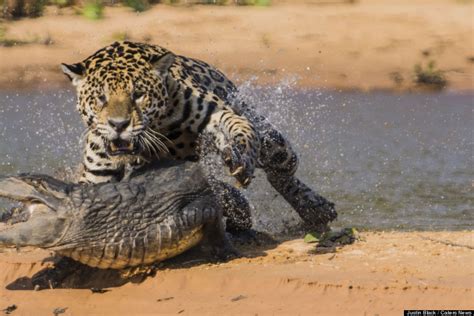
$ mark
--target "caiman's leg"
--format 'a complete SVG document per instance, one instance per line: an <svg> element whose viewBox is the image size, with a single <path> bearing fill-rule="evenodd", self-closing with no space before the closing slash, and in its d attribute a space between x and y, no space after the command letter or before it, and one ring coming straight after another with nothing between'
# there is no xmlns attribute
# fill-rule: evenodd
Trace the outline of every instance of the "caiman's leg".
<svg viewBox="0 0 474 316"><path fill-rule="evenodd" d="M250 205L245 196L236 188L224 182L211 178L209 181L210 183L219 205L223 210L223 214L226 218L226 231L234 234L243 231L250 229L252 225Z"/></svg>
<svg viewBox="0 0 474 316"><path fill-rule="evenodd" d="M187 216L189 223L195 225L200 223L191 223L193 219L200 219L203 226L204 236L202 244L204 248L209 247L212 255L220 259L228 259L229 257L238 256L238 252L232 245L226 235L223 220L223 211L216 201L212 201L207 198L203 198L192 202L183 209L183 214ZM201 216L196 216L196 214L201 214Z"/></svg>
<svg viewBox="0 0 474 316"><path fill-rule="evenodd" d="M222 109L212 114L209 122L202 132L212 137L212 144L219 152L230 171L231 175L235 177L241 185L245 186L249 184L254 173L257 155L260 144L257 134L253 126L245 117L237 115L231 109Z"/></svg>

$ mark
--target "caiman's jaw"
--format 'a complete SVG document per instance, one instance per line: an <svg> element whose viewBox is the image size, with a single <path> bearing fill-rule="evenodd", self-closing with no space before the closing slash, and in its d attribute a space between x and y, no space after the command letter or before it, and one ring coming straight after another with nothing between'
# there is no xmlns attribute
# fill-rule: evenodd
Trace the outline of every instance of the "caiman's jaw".
<svg viewBox="0 0 474 316"><path fill-rule="evenodd" d="M24 175L26 176L8 177L0 177L0 197L24 203L39 203L44 204L54 210L57 208L61 201L65 196L64 189L65 191L66 184L60 182L48 177L42 177L32 176Z"/></svg>
<svg viewBox="0 0 474 316"><path fill-rule="evenodd" d="M0 197L21 203L21 208L20 212L26 216L21 217L24 221L12 225L4 224L0 224L0 248L5 247L15 247L34 246L42 248L47 248L57 243L63 232L66 227L65 220L58 215L57 208L60 202L58 197L62 192L55 192L50 194L48 186L37 179L26 177L0 177Z"/></svg>

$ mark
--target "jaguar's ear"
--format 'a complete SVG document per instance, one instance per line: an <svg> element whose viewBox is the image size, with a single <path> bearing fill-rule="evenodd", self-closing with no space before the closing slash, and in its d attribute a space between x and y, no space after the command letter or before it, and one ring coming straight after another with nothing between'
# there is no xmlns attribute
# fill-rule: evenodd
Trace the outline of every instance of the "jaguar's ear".
<svg viewBox="0 0 474 316"><path fill-rule="evenodd" d="M85 67L83 63L68 64L62 63L61 66L63 72L71 81L74 86L77 86L83 80L85 73Z"/></svg>
<svg viewBox="0 0 474 316"><path fill-rule="evenodd" d="M169 52L166 53L161 55L156 55L152 56L150 62L153 66L160 76L166 77L168 75L169 69L174 62L176 57L173 53Z"/></svg>

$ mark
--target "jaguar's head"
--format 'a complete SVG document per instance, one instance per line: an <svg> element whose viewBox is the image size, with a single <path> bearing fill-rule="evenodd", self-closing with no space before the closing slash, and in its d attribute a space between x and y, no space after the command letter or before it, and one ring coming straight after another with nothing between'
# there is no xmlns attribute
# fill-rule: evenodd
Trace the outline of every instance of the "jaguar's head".
<svg viewBox="0 0 474 316"><path fill-rule="evenodd" d="M133 155L144 151L150 154L157 154L167 150L164 136L155 130L160 118L165 116L168 99L166 84L169 70L174 63L175 57L172 53L161 48L144 44L121 42L105 47L83 61L75 64L62 64L62 70L76 87L78 100L77 107L90 133L95 133L104 139L108 153L112 156L123 155Z"/></svg>

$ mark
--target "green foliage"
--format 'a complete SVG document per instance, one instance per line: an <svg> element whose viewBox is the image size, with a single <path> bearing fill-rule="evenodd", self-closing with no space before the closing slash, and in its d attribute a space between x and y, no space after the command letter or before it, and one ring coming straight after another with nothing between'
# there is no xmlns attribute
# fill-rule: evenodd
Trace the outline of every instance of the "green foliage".
<svg viewBox="0 0 474 316"><path fill-rule="evenodd" d="M55 5L62 8L65 7L70 6L74 4L74 0L49 0L49 3L53 5Z"/></svg>
<svg viewBox="0 0 474 316"><path fill-rule="evenodd" d="M263 6L267 6L271 5L271 0L238 0L235 2L239 5L248 5Z"/></svg>
<svg viewBox="0 0 474 316"><path fill-rule="evenodd" d="M11 47L25 44L25 42L13 39L7 37L6 32L6 27L2 25L0 25L0 47Z"/></svg>
<svg viewBox="0 0 474 316"><path fill-rule="evenodd" d="M167 4L171 5L178 4L182 1L179 0L163 0L158 2L161 2L159 3Z"/></svg>
<svg viewBox="0 0 474 316"><path fill-rule="evenodd" d="M218 5L226 5L228 2L228 0L202 0L198 2L201 4Z"/></svg>
<svg viewBox="0 0 474 316"><path fill-rule="evenodd" d="M420 64L416 64L414 67L414 82L419 86L425 87L437 90L440 90L446 87L447 83L447 80L442 70L436 69L436 64L433 60L428 63L426 67L424 67Z"/></svg>
<svg viewBox="0 0 474 316"><path fill-rule="evenodd" d="M222 5L235 4L239 5L258 6L268 6L271 4L271 0L163 0L159 2L161 3L168 4L194 4L217 5Z"/></svg>
<svg viewBox="0 0 474 316"><path fill-rule="evenodd" d="M33 0L35 1L31 1L31 5L30 9L28 13L28 16L33 17L38 17L42 15L44 10L44 6L47 4L47 0Z"/></svg>
<svg viewBox="0 0 474 316"><path fill-rule="evenodd" d="M87 18L93 20L97 20L103 18L103 14L104 8L103 4L101 0L91 0L93 1L88 1L84 6L82 11L82 15Z"/></svg>
<svg viewBox="0 0 474 316"><path fill-rule="evenodd" d="M350 227L339 230L333 230L322 233L315 232L311 232L305 235L304 241L307 243L317 243L317 248L324 248L341 246L351 244L358 240L359 236L358 231L354 228Z"/></svg>
<svg viewBox="0 0 474 316"><path fill-rule="evenodd" d="M310 232L305 235L304 240L305 243L315 243L319 241L319 234Z"/></svg>
<svg viewBox="0 0 474 316"><path fill-rule="evenodd" d="M14 18L31 17L38 17L42 15L44 7L48 0L3 0L2 10L2 14L4 18L11 18L16 19Z"/></svg>
<svg viewBox="0 0 474 316"><path fill-rule="evenodd" d="M7 30L5 26L0 24L0 47L11 47L23 45L34 44L50 45L54 44L54 42L50 35L48 34L44 37L35 36L31 38L24 40L17 39L8 37L7 34Z"/></svg>
<svg viewBox="0 0 474 316"><path fill-rule="evenodd" d="M124 0L124 4L129 7L133 8L136 12L142 12L147 10L150 8L150 4L148 0Z"/></svg>

